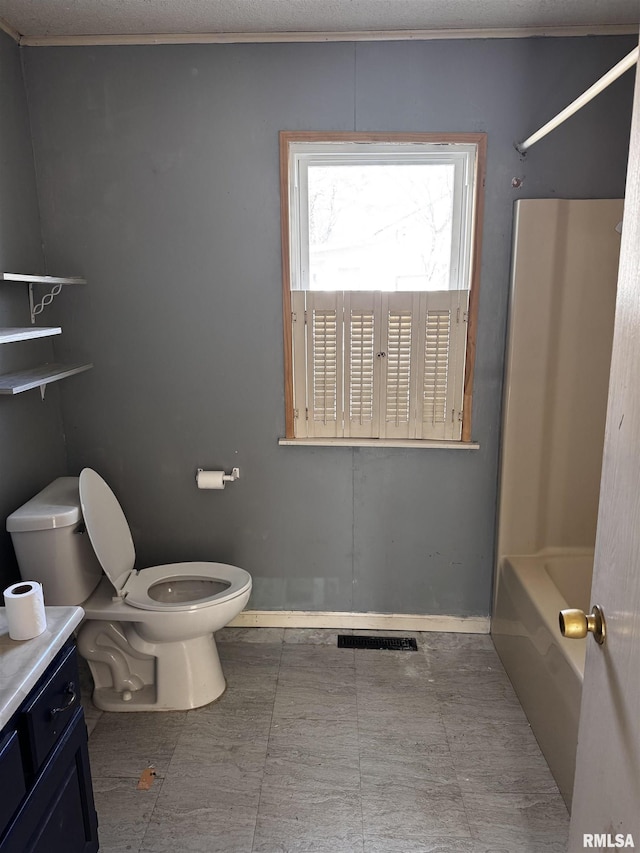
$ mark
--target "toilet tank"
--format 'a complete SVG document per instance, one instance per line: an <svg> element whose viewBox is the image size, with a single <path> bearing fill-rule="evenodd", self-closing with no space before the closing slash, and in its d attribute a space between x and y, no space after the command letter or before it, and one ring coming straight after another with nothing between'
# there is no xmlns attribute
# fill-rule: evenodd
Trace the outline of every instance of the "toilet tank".
<svg viewBox="0 0 640 853"><path fill-rule="evenodd" d="M93 550L82 519L77 477L63 477L57 479L7 518L6 529L11 535L22 579L38 581L43 587L45 605L79 605L90 595L102 577L102 570Z"/></svg>

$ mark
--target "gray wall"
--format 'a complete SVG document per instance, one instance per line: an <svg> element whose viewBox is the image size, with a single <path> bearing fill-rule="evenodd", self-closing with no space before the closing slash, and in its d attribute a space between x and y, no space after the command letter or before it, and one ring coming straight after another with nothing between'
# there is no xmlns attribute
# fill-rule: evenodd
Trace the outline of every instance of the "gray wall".
<svg viewBox="0 0 640 853"><path fill-rule="evenodd" d="M0 271L40 273L44 271L33 158L26 98L23 83L19 49L7 35L0 31ZM0 590L19 578L9 535L5 531L4 518L53 478L66 472L66 460L58 394L53 386L42 403L38 390L13 397L0 396ZM0 345L0 374L52 360L52 346L49 340ZM0 283L0 326L30 326L27 285ZM44 318L42 325L53 325Z"/></svg>
<svg viewBox="0 0 640 853"><path fill-rule="evenodd" d="M56 348L92 357L96 369L60 385L71 473L92 465L111 482L130 520L141 564L185 559L218 559L245 567L255 576L251 607L470 615L490 612L501 394L513 200L533 196L604 197L623 195L633 82L629 74L522 160L513 147L634 47L631 37L401 43L99 47L27 49L25 60L46 256L49 267L87 274L89 286L60 298L53 310L66 329ZM487 131L489 145L473 435L481 451L278 447L284 429L278 150L278 130ZM194 485L195 468L228 468L239 464L243 478L222 492L199 492ZM510 185L515 176L525 180L520 191Z"/></svg>

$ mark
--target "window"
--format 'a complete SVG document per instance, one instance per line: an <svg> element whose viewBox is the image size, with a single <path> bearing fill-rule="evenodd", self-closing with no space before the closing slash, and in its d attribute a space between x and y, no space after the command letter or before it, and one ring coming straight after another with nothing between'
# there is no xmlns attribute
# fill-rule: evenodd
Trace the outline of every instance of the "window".
<svg viewBox="0 0 640 853"><path fill-rule="evenodd" d="M471 441L471 409L480 232L480 191L482 187L486 139L484 134L332 134L281 132L281 170L287 439L357 439Z"/></svg>

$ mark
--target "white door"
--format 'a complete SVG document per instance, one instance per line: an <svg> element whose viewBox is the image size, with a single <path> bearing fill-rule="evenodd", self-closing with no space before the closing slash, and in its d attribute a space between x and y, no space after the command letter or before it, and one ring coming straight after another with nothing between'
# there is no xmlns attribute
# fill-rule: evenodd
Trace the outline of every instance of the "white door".
<svg viewBox="0 0 640 853"><path fill-rule="evenodd" d="M629 833L635 849L640 849L640 87L637 74L626 192L615 325L591 605L600 604L605 614L607 634L603 645L588 641L569 847L570 853L591 849L629 849Z"/></svg>

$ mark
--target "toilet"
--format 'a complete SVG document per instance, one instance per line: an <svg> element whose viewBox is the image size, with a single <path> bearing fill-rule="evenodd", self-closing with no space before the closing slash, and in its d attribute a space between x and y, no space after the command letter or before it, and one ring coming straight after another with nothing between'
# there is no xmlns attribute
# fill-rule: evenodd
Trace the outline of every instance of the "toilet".
<svg viewBox="0 0 640 853"><path fill-rule="evenodd" d="M78 651L88 662L94 681L93 703L105 711L144 711L185 710L208 704L221 696L226 686L213 634L231 621L246 606L253 582L249 573L239 567L213 562L183 562L135 570L135 551L129 527L118 500L100 475L86 467L78 477L60 477L8 517L6 526L11 535L22 579L41 582L46 605L80 605L86 614L77 638Z"/></svg>

